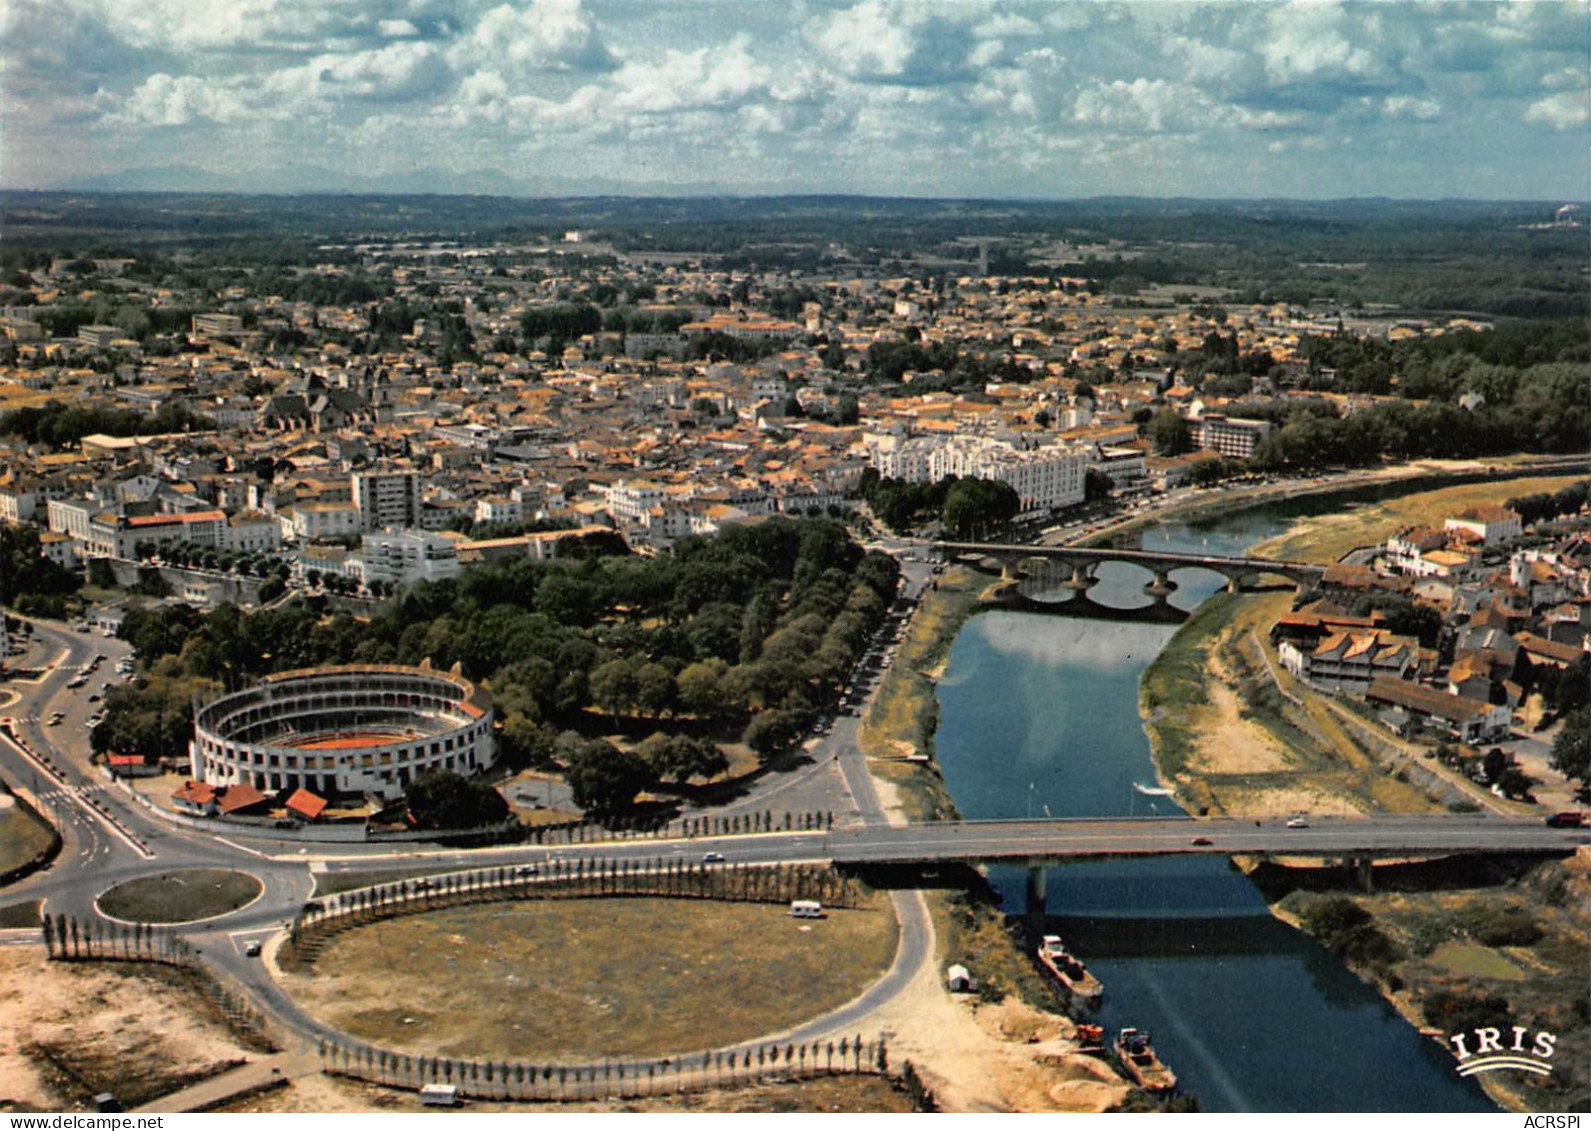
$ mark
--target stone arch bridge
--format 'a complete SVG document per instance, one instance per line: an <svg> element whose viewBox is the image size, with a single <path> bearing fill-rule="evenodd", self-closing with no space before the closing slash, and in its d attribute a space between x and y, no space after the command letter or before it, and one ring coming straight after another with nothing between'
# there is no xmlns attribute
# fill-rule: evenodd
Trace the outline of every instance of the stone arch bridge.
<svg viewBox="0 0 1591 1131"><path fill-rule="evenodd" d="M1003 577L1014 580L1023 575L1023 562L1038 561L1071 573L1070 579L1062 578L1058 584L1082 593L1095 584L1094 570L1104 562L1120 562L1138 565L1154 575L1144 591L1157 596L1167 595L1178 587L1169 575L1178 569L1197 568L1213 571L1226 577L1228 591L1236 591L1266 575L1280 577L1302 589L1318 584L1327 567L1313 563L1110 548L1057 547L1036 545L939 541L932 544L933 552L947 560L962 558L981 558L998 562Z"/></svg>

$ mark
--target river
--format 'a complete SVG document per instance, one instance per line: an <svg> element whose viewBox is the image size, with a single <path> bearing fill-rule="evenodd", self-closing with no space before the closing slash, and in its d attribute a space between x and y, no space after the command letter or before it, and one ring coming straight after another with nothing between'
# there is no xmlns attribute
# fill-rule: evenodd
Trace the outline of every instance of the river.
<svg viewBox="0 0 1591 1131"><path fill-rule="evenodd" d="M1205 1111L1496 1111L1475 1082L1455 1076L1453 1058L1409 1024L1317 942L1272 917L1260 892L1226 861L1206 856L1080 863L1050 869L1046 877L1046 928L1062 935L1102 981L1107 991L1099 1019L1111 1030L1130 1025L1151 1031L1156 1048ZM949 794L964 818L1181 814L1172 799L1142 792L1157 783L1137 701L1139 676L1175 630L1164 625L995 611L975 617L958 633L939 690L938 758ZM1142 536L1146 548L1233 556L1283 528L1283 519L1250 511L1205 525L1162 524ZM1132 608L1151 601L1141 591L1148 574L1131 566L1106 565L1089 597L1103 604ZM1170 603L1187 610L1221 587L1223 578L1207 571L1181 571ZM1026 873L1002 866L989 874L1007 913L1026 912Z"/></svg>

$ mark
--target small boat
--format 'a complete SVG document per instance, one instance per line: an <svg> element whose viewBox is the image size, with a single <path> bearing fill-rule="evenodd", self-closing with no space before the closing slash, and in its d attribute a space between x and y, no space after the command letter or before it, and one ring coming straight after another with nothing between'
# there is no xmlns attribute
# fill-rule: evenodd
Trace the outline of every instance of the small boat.
<svg viewBox="0 0 1591 1131"><path fill-rule="evenodd" d="M1164 1092L1172 1090L1176 1084L1176 1076L1158 1057L1151 1046L1148 1033L1134 1028L1123 1028L1116 1038L1114 1049L1123 1068L1137 1085L1149 1092Z"/></svg>
<svg viewBox="0 0 1591 1131"><path fill-rule="evenodd" d="M1135 791L1142 795L1148 796L1165 797L1170 797L1174 795L1174 790L1168 788L1145 785L1134 781L1133 786Z"/></svg>
<svg viewBox="0 0 1591 1131"><path fill-rule="evenodd" d="M1074 1030L1078 1044L1077 1052L1088 1055L1103 1055L1105 1051L1103 1026L1089 1023L1079 1023Z"/></svg>
<svg viewBox="0 0 1591 1131"><path fill-rule="evenodd" d="M1058 935L1044 935L1036 954L1040 965L1065 992L1072 1003L1087 1008L1097 1006L1103 997L1103 985L1086 968L1081 961L1067 951Z"/></svg>

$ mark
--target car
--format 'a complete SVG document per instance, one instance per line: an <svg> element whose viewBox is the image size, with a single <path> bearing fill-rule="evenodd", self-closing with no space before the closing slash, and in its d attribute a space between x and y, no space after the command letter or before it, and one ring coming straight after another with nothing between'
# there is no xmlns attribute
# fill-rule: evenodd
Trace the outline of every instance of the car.
<svg viewBox="0 0 1591 1131"><path fill-rule="evenodd" d="M722 863L726 860L722 853L714 851L710 851L703 854L702 859L703 863Z"/></svg>
<svg viewBox="0 0 1591 1131"><path fill-rule="evenodd" d="M1304 817L1296 817L1289 819L1286 823L1286 827L1290 829L1301 829L1309 827L1309 822Z"/></svg>
<svg viewBox="0 0 1591 1131"><path fill-rule="evenodd" d="M1211 846L1213 843L1210 838L1203 836L1198 836L1190 839L1190 844L1194 846Z"/></svg>
<svg viewBox="0 0 1591 1131"><path fill-rule="evenodd" d="M88 698L88 702L96 702L100 701L102 697L100 693L97 692L92 694Z"/></svg>
<svg viewBox="0 0 1591 1131"><path fill-rule="evenodd" d="M249 957L257 957L261 954L262 946L260 942L256 941L251 941L246 944L244 954Z"/></svg>

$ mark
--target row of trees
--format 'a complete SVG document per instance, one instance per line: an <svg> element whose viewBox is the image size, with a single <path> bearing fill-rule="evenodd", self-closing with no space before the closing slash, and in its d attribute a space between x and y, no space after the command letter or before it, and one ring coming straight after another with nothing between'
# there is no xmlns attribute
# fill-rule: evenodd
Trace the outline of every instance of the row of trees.
<svg viewBox="0 0 1591 1131"><path fill-rule="evenodd" d="M75 445L86 435L138 436L214 429L213 422L180 404L165 404L154 414L125 410L68 405L52 399L42 406L19 408L0 414L0 433L55 450Z"/></svg>
<svg viewBox="0 0 1591 1131"><path fill-rule="evenodd" d="M779 519L677 543L674 554L648 559L630 556L538 563L522 559L485 566L454 579L408 586L377 608L366 623L302 604L245 615L228 606L206 615L181 607L129 611L121 630L145 663L150 679L111 698L102 743L111 750L146 741L153 728L165 736L177 694L199 681L236 687L273 671L343 662L458 664L492 691L506 755L517 762L568 765L577 779L620 784L580 791L590 800L621 797L626 790L713 772L722 756L691 740L744 738L762 756L771 756L800 733L814 711L833 700L896 592L899 566L886 555L862 552L837 521ZM662 736L625 752L592 736L616 729Z"/></svg>
<svg viewBox="0 0 1591 1131"><path fill-rule="evenodd" d="M914 483L880 476L871 468L862 475L860 490L876 517L892 530L901 533L930 522L939 522L947 535L964 540L993 536L1005 530L1020 511L1020 500L1014 488L1001 481L948 476L935 482Z"/></svg>
<svg viewBox="0 0 1591 1131"><path fill-rule="evenodd" d="M63 616L67 601L81 586L81 580L75 572L60 565L42 553L39 532L31 526L17 526L0 523L0 606L13 606L21 612L49 616Z"/></svg>
<svg viewBox="0 0 1591 1131"><path fill-rule="evenodd" d="M1585 480L1565 487L1554 493L1535 493L1508 499L1505 505L1520 515L1522 522L1526 525L1552 520L1564 515L1576 514L1591 498L1591 480Z"/></svg>

